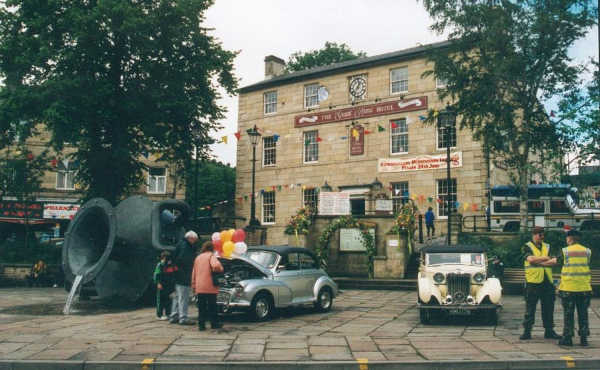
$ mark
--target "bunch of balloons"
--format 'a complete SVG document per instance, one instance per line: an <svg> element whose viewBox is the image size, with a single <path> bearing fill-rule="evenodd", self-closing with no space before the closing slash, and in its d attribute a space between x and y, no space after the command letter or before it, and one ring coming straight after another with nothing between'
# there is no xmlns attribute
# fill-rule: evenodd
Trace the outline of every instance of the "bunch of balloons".
<svg viewBox="0 0 600 370"><path fill-rule="evenodd" d="M242 229L234 230L236 229L231 229L213 233L212 237L212 241L214 246L215 251L220 255L225 257L229 257L233 253L244 254L247 250L247 246L245 242L244 242L246 235L245 231Z"/></svg>

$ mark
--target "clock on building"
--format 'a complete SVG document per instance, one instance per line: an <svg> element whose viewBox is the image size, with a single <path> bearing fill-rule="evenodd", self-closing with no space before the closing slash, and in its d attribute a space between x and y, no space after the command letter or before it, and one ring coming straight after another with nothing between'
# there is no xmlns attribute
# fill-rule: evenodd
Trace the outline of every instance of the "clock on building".
<svg viewBox="0 0 600 370"><path fill-rule="evenodd" d="M364 77L357 77L353 78L350 84L349 89L350 94L355 98L363 98L366 91L366 87L367 87L366 81Z"/></svg>

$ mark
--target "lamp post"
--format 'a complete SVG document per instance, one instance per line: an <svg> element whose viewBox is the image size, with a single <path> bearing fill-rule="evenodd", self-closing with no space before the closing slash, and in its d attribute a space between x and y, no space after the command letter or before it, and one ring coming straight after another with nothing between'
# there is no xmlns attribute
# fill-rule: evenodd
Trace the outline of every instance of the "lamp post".
<svg viewBox="0 0 600 370"><path fill-rule="evenodd" d="M451 213L452 212L450 191L451 173L450 165L451 167L450 148L451 148L450 141L450 131L455 125L456 116L451 106L448 103L444 111L439 112L437 122L438 128L443 128L444 130L445 139L447 150L447 156L446 160L447 166L447 232L447 244L451 245Z"/></svg>
<svg viewBox="0 0 600 370"><path fill-rule="evenodd" d="M252 165L252 185L251 208L251 212L249 226L260 226L260 221L256 217L255 186L255 179L256 147L262 135L258 131L255 124L252 129L247 130L248 135L249 135L253 150Z"/></svg>
<svg viewBox="0 0 600 370"><path fill-rule="evenodd" d="M200 129L198 126L194 126L192 129L194 140L195 167L194 182L194 209L193 213L194 221L194 230L198 232L198 222L197 218L198 206L198 186L199 168L198 147L198 143L200 135Z"/></svg>

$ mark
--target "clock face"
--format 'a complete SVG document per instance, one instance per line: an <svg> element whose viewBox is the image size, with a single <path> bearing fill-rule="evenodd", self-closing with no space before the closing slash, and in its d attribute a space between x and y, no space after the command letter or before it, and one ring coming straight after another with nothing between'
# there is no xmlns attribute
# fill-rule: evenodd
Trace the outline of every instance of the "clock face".
<svg viewBox="0 0 600 370"><path fill-rule="evenodd" d="M357 77L352 80L350 84L349 91L352 96L356 98L363 98L366 91L366 80L362 77Z"/></svg>

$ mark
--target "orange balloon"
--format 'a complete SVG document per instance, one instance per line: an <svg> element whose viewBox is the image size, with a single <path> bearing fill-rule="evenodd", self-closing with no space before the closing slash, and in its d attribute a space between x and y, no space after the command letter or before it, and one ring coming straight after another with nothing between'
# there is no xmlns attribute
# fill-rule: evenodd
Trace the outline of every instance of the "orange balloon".
<svg viewBox="0 0 600 370"><path fill-rule="evenodd" d="M235 248L234 242L228 241L223 244L223 254L225 257L229 257L234 252Z"/></svg>
<svg viewBox="0 0 600 370"><path fill-rule="evenodd" d="M228 231L224 230L220 233L220 239L223 243L227 242L231 240L231 236Z"/></svg>

